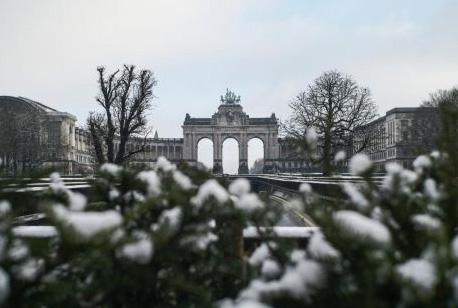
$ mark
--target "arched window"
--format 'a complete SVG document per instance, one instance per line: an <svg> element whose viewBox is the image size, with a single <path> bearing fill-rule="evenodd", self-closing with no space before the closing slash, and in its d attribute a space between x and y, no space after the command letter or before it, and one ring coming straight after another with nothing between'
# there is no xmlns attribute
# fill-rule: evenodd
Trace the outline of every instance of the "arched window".
<svg viewBox="0 0 458 308"><path fill-rule="evenodd" d="M222 155L223 173L230 174L238 174L239 162L239 144L237 140L233 138L227 138L223 143L223 151Z"/></svg>

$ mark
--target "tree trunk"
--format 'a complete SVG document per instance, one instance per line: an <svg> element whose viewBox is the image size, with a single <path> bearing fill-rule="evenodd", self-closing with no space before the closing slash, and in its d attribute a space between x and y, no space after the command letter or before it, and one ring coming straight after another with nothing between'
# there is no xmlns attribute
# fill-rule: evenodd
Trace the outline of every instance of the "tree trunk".
<svg viewBox="0 0 458 308"><path fill-rule="evenodd" d="M331 161L332 159L331 155L332 139L331 141L332 136L330 132L329 131L325 131L324 138L323 157L322 166L323 176L330 176L332 172L332 165Z"/></svg>

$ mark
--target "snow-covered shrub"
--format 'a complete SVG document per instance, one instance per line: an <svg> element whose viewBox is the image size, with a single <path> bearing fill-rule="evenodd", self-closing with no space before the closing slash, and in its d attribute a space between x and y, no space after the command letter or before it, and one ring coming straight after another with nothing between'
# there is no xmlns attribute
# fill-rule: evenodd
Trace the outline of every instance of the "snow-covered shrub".
<svg viewBox="0 0 458 308"><path fill-rule="evenodd" d="M243 228L247 226L267 226L275 221L275 213L256 195L252 193L248 182L244 180L235 181L228 190L215 179L205 179L193 170L184 168L180 169L162 157L154 169L137 171L106 163L101 167L99 176L93 180L92 188L83 194L68 190L57 172L51 175L49 187L39 198L40 208L45 211L50 224L56 227L57 233L37 227L37 237L22 239L17 229L12 233L11 218L19 214L10 212L16 206L0 199L0 307L209 307L219 300L228 297L234 297L257 272L247 269L243 246ZM263 272L267 275L280 270L275 262L264 263ZM38 235L47 233L48 238L44 240ZM197 179L196 185L188 175Z"/></svg>

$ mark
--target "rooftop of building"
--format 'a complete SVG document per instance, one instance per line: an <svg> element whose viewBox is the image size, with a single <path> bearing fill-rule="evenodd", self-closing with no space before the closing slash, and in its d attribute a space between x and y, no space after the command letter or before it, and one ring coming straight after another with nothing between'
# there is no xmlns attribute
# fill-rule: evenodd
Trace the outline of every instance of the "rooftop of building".
<svg viewBox="0 0 458 308"><path fill-rule="evenodd" d="M20 97L6 96L0 96L0 103L3 102L21 103L26 104L30 106L36 110L47 114L49 115L62 116L70 117L76 121L76 117L70 113L64 112L59 111L44 104L24 97L18 96Z"/></svg>

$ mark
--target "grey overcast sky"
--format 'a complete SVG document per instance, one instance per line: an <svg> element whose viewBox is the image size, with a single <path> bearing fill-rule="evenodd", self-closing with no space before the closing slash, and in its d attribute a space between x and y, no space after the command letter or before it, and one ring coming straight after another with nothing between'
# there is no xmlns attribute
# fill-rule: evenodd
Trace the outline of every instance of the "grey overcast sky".
<svg viewBox="0 0 458 308"><path fill-rule="evenodd" d="M273 112L283 119L289 114L288 102L324 70L337 69L353 76L359 84L370 87L381 114L392 108L402 106L416 106L432 92L438 89L449 88L458 84L458 0L187 0L0 0L0 95L24 96L77 116L80 124L84 124L88 112L97 108L94 98L97 93L96 67L103 64L111 71L126 63L153 70L159 82L156 90L155 108L150 115L151 123L158 131L160 137L181 137L181 124L187 111L192 116L205 117L214 113L219 103L219 97L228 87L241 96L244 109L251 117L268 116Z"/></svg>

